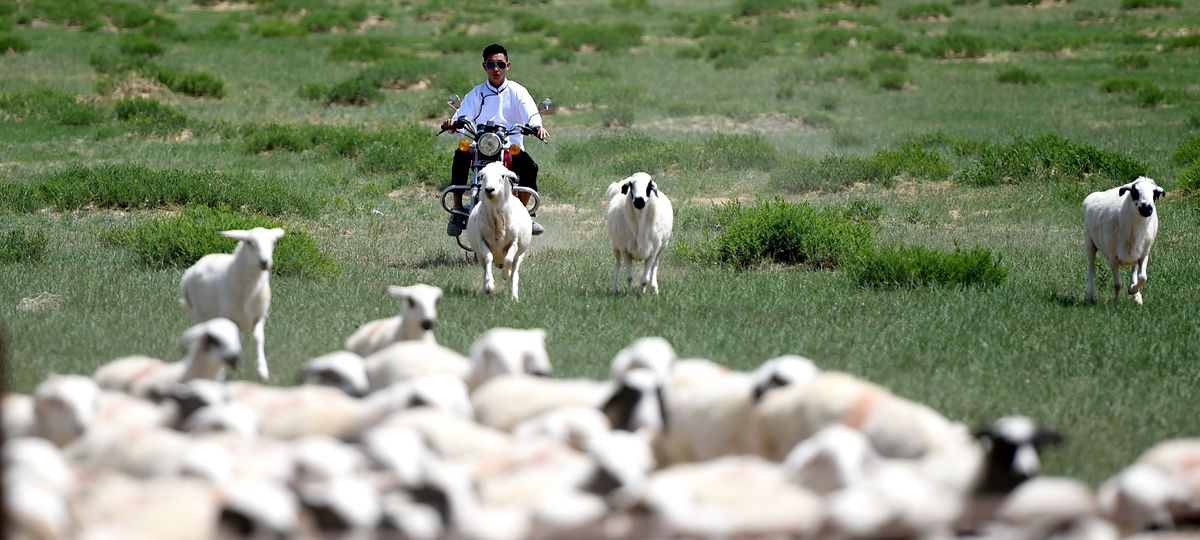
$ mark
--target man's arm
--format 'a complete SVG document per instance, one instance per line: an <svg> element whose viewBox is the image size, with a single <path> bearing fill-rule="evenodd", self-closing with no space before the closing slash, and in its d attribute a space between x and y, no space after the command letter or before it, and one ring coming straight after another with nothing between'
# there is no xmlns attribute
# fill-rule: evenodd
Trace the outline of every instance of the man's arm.
<svg viewBox="0 0 1200 540"><path fill-rule="evenodd" d="M517 93L518 101L518 105L524 118L524 122L535 129L537 138L544 140L548 137L548 132L543 126L542 116L538 109L537 105L527 90L522 87Z"/></svg>
<svg viewBox="0 0 1200 540"><path fill-rule="evenodd" d="M472 88L463 99L458 109L452 115L449 119L445 120L442 124L443 129L449 129L457 118L461 116L465 116L469 118L479 107L478 93Z"/></svg>

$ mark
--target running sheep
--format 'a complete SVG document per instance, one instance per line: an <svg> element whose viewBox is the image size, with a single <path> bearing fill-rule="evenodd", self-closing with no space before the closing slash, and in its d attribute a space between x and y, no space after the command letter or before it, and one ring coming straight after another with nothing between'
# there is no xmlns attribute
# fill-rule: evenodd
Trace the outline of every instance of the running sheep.
<svg viewBox="0 0 1200 540"><path fill-rule="evenodd" d="M606 217L615 263L615 276L611 293L619 293L622 263L626 269L626 294L633 288L633 261L645 261L643 274L637 289L638 295L648 291L657 295L659 291L657 277L659 259L666 250L673 229L673 210L670 200L660 192L657 185L647 173L639 172L621 181L610 184L605 194L610 200Z"/></svg>
<svg viewBox="0 0 1200 540"><path fill-rule="evenodd" d="M1086 301L1094 302L1095 257L1098 251L1107 258L1114 281L1114 302L1119 300L1121 287L1120 268L1133 265L1128 292L1140 306L1143 302L1140 290L1148 279L1146 273L1150 250L1155 240L1158 228L1158 218L1154 202L1166 192L1148 177L1140 177L1133 182L1101 192L1095 192L1087 196L1082 203L1084 218L1086 256L1088 261L1088 271Z"/></svg>
<svg viewBox="0 0 1200 540"><path fill-rule="evenodd" d="M191 311L196 323L220 317L229 318L243 331L252 329L256 343L258 376L262 382L267 382L269 375L264 349L264 327L271 300L269 278L275 242L286 233L282 228L268 229L257 227L250 230L235 230L223 231L218 234L240 241L232 254L217 253L205 255L184 273L180 285L180 303Z"/></svg>
<svg viewBox="0 0 1200 540"><path fill-rule="evenodd" d="M513 300L518 300L519 270L532 239L532 219L518 198L513 195L513 182L518 177L499 162L492 162L480 170L480 202L472 208L467 227L467 234L470 245L483 267L482 293L491 295L495 290L495 283L492 273L492 264L503 271L502 277L511 281L511 292Z"/></svg>

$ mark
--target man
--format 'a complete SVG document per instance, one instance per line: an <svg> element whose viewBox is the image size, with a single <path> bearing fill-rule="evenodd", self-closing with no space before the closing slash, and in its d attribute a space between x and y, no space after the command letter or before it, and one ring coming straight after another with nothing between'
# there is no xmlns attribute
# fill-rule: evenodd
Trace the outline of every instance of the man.
<svg viewBox="0 0 1200 540"><path fill-rule="evenodd" d="M443 122L442 129L451 129L455 118L464 117L478 124L484 124L489 121L508 127L518 124L528 124L536 129L536 137L545 140L549 134L542 125L542 120L536 103L524 87L506 78L507 73L511 66L506 49L501 44L491 44L483 50L483 67L489 79L472 89L465 97L454 115ZM510 144L517 144L523 151L511 157L512 171L519 176L521 186L537 190L538 166L523 146L523 138L519 133L509 137ZM456 150L451 171L451 184L463 185L467 183L471 164L470 152ZM461 216L453 215L447 227L447 235L458 236L462 232L464 221ZM454 192L453 196L456 209L462 210L462 192ZM538 235L544 232L544 228L534 221L532 233ZM519 193L521 203L527 203L530 195L526 193Z"/></svg>

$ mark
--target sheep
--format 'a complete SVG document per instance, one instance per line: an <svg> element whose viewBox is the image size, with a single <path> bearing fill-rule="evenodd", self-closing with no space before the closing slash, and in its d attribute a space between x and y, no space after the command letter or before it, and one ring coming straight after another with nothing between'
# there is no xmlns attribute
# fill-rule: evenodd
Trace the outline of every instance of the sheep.
<svg viewBox="0 0 1200 540"><path fill-rule="evenodd" d="M1062 437L1056 432L1039 426L1032 419L1022 416L1006 416L993 422L983 430L976 431L975 435L980 441L987 456L986 470L978 488L979 493L992 494L1009 494L1019 485L1040 473L1041 464L1039 454L1043 445L1061 443Z"/></svg>
<svg viewBox="0 0 1200 540"><path fill-rule="evenodd" d="M418 408L399 412L390 416L378 425L376 429L384 427L395 427L415 429L423 435L432 450L448 460L460 460L482 455L506 452L513 444L511 436L503 431L470 421L452 413L434 408Z"/></svg>
<svg viewBox="0 0 1200 540"><path fill-rule="evenodd" d="M483 267L483 293L490 295L496 290L491 268L493 263L503 271L502 277L511 281L512 300L518 300L519 270L532 238L532 219L517 197L512 194L513 182L518 177L500 162L492 162L479 171L480 185L480 201L472 208L467 227L468 242Z"/></svg>
<svg viewBox="0 0 1200 540"><path fill-rule="evenodd" d="M240 241L232 254L217 253L206 255L185 271L180 283L180 303L192 313L197 324L218 317L230 318L242 331L252 330L256 344L258 377L263 382L267 382L269 375L264 349L264 327L271 300L269 278L275 242L286 233L282 228L268 229L257 227L250 230L227 230L218 234Z"/></svg>
<svg viewBox="0 0 1200 540"><path fill-rule="evenodd" d="M1125 532L1136 532L1151 526L1170 528L1178 521L1191 521L1200 517L1200 475L1195 464L1200 462L1200 438L1165 440L1143 453L1135 463L1104 483L1099 490L1100 505L1105 515L1116 522Z"/></svg>
<svg viewBox="0 0 1200 540"><path fill-rule="evenodd" d="M542 414L559 408L573 406L597 406L610 388L606 384L587 379L554 379L530 376L523 373L496 376L474 390L471 395L471 402L475 416L481 423L510 433L518 424Z"/></svg>
<svg viewBox="0 0 1200 540"><path fill-rule="evenodd" d="M239 537L259 537L272 536L282 538L292 537L298 521L300 507L298 498L292 489L277 482L236 480L220 485L220 491L224 497L221 509L221 526L232 534L218 536L218 538Z"/></svg>
<svg viewBox="0 0 1200 540"><path fill-rule="evenodd" d="M104 538L186 540L203 540L215 538L220 514L220 491L211 484L193 479L159 478L140 480L110 471L103 471L85 483L72 500L72 511L77 520L81 533L75 537L85 539Z"/></svg>
<svg viewBox="0 0 1200 540"><path fill-rule="evenodd" d="M1143 302L1140 290L1147 280L1146 273L1150 250L1155 240L1158 227L1158 216L1155 212L1155 201L1166 192L1151 179L1143 176L1130 183L1101 192L1095 192L1087 196L1083 202L1086 256L1088 261L1088 270L1086 302L1094 302L1095 259L1097 251L1105 255L1108 260L1114 282L1114 302L1119 301L1121 287L1120 268L1133 265L1128 292L1140 306Z"/></svg>
<svg viewBox="0 0 1200 540"><path fill-rule="evenodd" d="M1066 531L1070 537L1100 540L1111 539L1116 540L1119 536L1113 526L1096 518L1096 499L1088 485L1073 479L1063 478L1039 477L1023 483L1007 496L999 509L996 520L988 529L988 537L1021 539L1030 538L1045 538L1058 531Z"/></svg>
<svg viewBox="0 0 1200 540"><path fill-rule="evenodd" d="M552 369L545 347L546 330L542 329L517 329L498 327L486 331L472 345L470 350L471 368L466 380L472 392L488 380L497 375L522 373L531 375L550 376Z"/></svg>
<svg viewBox="0 0 1200 540"><path fill-rule="evenodd" d="M364 324L345 341L345 350L365 357L395 342L413 340L435 342L433 329L437 321L436 302L444 295L441 288L423 284L418 284L407 287L389 286L384 289L388 295L403 301L403 310L399 316L374 321Z"/></svg>
<svg viewBox="0 0 1200 540"><path fill-rule="evenodd" d="M361 397L369 393L370 388L363 358L354 352L346 351L337 351L332 353L310 360L303 365L302 372L306 378L318 385L337 387L351 397Z"/></svg>
<svg viewBox="0 0 1200 540"><path fill-rule="evenodd" d="M607 417L594 406L566 406L549 411L519 423L511 430L516 441L528 441L547 438L563 441L578 449L582 449L586 441L610 432L612 427Z"/></svg>
<svg viewBox="0 0 1200 540"><path fill-rule="evenodd" d="M142 356L132 356L115 360L98 368L92 376L102 389L126 392L140 398L150 398L157 390L174 383L183 383L196 379L224 380L225 368L236 369L239 363L242 350L238 326L228 319L218 317L192 326L180 338L180 344L187 347L187 355L182 361L171 364Z"/></svg>
<svg viewBox="0 0 1200 540"><path fill-rule="evenodd" d="M11 393L6 393L0 400L0 412L2 416L3 434L5 439L13 439L21 437L35 436L37 432L35 411L35 400L31 395Z"/></svg>
<svg viewBox="0 0 1200 540"><path fill-rule="evenodd" d="M67 538L72 522L68 507L68 498L77 486L76 475L58 447L48 440L36 437L7 438L3 446L5 510L9 521L8 538L28 537L33 538ZM13 534L22 530L26 535Z"/></svg>
<svg viewBox="0 0 1200 540"><path fill-rule="evenodd" d="M401 341L384 348L364 358L362 364L367 380L368 392L374 392L400 382L420 376L438 373L445 373L466 380L470 374L471 364L467 357L456 351L434 343L419 341ZM346 369L352 369L352 364L348 364Z"/></svg>
<svg viewBox="0 0 1200 540"><path fill-rule="evenodd" d="M671 376L673 366L677 358L676 353L668 341L660 337L644 337L636 340L631 344L619 351L610 364L610 378L616 380L629 370L637 368L647 368L660 375L664 381Z"/></svg>
<svg viewBox="0 0 1200 540"><path fill-rule="evenodd" d="M633 261L645 261L643 273L637 289L638 295L648 291L657 295L659 291L657 278L659 259L666 250L673 229L673 210L670 200L660 192L657 185L647 173L639 172L621 181L612 183L607 189L606 196L610 199L606 219L611 238L612 251L615 259L615 276L611 293L616 294L621 291L620 282L622 263L626 269L626 294L633 289Z"/></svg>

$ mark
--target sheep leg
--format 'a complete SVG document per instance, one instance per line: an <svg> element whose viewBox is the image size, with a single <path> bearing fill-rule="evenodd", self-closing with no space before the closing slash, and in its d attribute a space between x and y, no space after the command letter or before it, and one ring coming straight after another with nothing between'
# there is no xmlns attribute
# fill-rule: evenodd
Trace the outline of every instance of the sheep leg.
<svg viewBox="0 0 1200 540"><path fill-rule="evenodd" d="M503 261L503 271L502 278L509 281L514 273L514 261L517 257L518 243L514 241L507 250Z"/></svg>
<svg viewBox="0 0 1200 540"><path fill-rule="evenodd" d="M659 291L657 280L658 267L662 252L666 250L661 248L652 256L653 261L646 264L649 271L649 286L648 291L657 295Z"/></svg>
<svg viewBox="0 0 1200 540"><path fill-rule="evenodd" d="M642 276L638 288L638 294L644 294L647 290L650 284L653 271L659 254L655 252L648 257L644 264ZM657 293L656 286L649 291L656 294Z"/></svg>
<svg viewBox="0 0 1200 540"><path fill-rule="evenodd" d="M633 270L634 260L632 254L628 253L623 254L623 259L626 271L626 284L625 286L626 294L629 294L633 289Z"/></svg>
<svg viewBox="0 0 1200 540"><path fill-rule="evenodd" d="M1092 240L1088 239L1085 241L1088 263L1087 286L1085 297L1086 302L1094 303L1095 299L1094 294L1094 282L1096 270L1096 258L1097 248Z"/></svg>
<svg viewBox="0 0 1200 540"><path fill-rule="evenodd" d="M259 378L261 382L266 383L269 378L269 374L265 354L265 314L254 323L253 335L256 342L257 360L257 369Z"/></svg>
<svg viewBox="0 0 1200 540"><path fill-rule="evenodd" d="M1131 295L1140 293L1140 289L1147 281L1146 269L1148 261L1148 253L1147 255L1139 259L1133 267L1133 271L1131 272L1129 292Z"/></svg>
<svg viewBox="0 0 1200 540"><path fill-rule="evenodd" d="M492 272L493 255L490 250L488 250L483 252L482 258L483 272L483 283L482 292L489 295L493 293L495 289L495 284Z"/></svg>
<svg viewBox="0 0 1200 540"><path fill-rule="evenodd" d="M1121 288L1122 288L1121 278L1119 273L1120 265L1119 261L1114 257L1109 259L1110 267L1114 282L1113 288L1114 292L1114 302L1119 301Z"/></svg>
<svg viewBox="0 0 1200 540"><path fill-rule="evenodd" d="M515 258L511 266L511 287L512 297L514 301L519 301L518 293L519 279L519 269L524 257L524 253L519 253Z"/></svg>
<svg viewBox="0 0 1200 540"><path fill-rule="evenodd" d="M620 291L620 278L622 266L622 255L620 250L614 249L613 253L615 261L615 273L614 282L611 291L612 294L618 294Z"/></svg>

